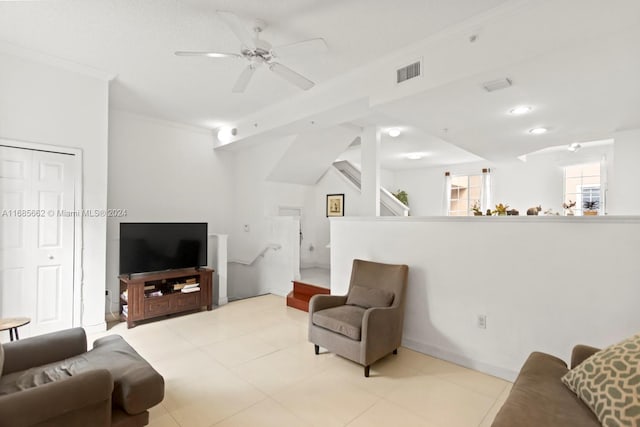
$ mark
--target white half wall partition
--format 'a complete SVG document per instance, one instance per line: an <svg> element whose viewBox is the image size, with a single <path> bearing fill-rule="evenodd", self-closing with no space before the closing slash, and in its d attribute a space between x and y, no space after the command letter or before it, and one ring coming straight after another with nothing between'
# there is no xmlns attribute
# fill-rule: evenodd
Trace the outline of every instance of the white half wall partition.
<svg viewBox="0 0 640 427"><path fill-rule="evenodd" d="M388 263L409 264L409 278L403 346L507 379L512 380L531 351L544 351L568 360L572 347L579 343L603 347L640 331L638 304L640 300L640 217L609 217L477 217L461 218L433 217L337 218L331 220L331 293L341 295L347 292L352 260L356 258ZM478 327L478 315L486 316L486 330Z"/></svg>

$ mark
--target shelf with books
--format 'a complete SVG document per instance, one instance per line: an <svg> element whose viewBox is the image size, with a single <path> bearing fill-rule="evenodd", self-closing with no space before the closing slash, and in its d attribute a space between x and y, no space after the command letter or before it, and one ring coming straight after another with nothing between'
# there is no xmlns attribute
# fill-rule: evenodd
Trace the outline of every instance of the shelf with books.
<svg viewBox="0 0 640 427"><path fill-rule="evenodd" d="M132 276L126 275L120 277L120 312L122 320L126 321L129 328L134 327L136 322L164 315L194 310L199 310L205 307L209 310L213 309L212 300L213 270L208 268L196 269L192 268L154 273L142 274Z"/></svg>

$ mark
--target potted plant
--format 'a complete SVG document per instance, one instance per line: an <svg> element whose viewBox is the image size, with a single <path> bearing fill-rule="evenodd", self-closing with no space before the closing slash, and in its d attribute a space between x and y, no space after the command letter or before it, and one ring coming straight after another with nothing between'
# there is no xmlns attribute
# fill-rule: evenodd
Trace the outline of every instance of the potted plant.
<svg viewBox="0 0 640 427"><path fill-rule="evenodd" d="M509 205L500 203L495 206L495 210L492 211L492 215L505 216L507 215L507 210L509 209Z"/></svg>
<svg viewBox="0 0 640 427"><path fill-rule="evenodd" d="M598 215L599 201L597 200L588 200L583 202L583 215Z"/></svg>
<svg viewBox="0 0 640 427"><path fill-rule="evenodd" d="M471 208L471 212L472 211L474 216L482 216L483 214L478 200L475 200Z"/></svg>
<svg viewBox="0 0 640 427"><path fill-rule="evenodd" d="M404 205L409 206L408 201L408 195L406 191L402 190L398 190L396 193L392 193L398 200L404 204Z"/></svg>
<svg viewBox="0 0 640 427"><path fill-rule="evenodd" d="M569 200L568 203L563 203L562 207L566 210L565 215L568 216L573 216L574 214L573 209L571 208L575 207L576 203L577 202L573 201Z"/></svg>

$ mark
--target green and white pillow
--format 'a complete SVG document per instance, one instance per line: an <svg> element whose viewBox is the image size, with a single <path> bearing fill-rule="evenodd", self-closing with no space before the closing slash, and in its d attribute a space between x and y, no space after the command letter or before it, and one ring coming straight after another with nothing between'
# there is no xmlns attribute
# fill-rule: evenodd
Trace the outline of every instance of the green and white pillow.
<svg viewBox="0 0 640 427"><path fill-rule="evenodd" d="M0 376L2 376L3 367L4 361L4 350L1 342L0 344Z"/></svg>
<svg viewBox="0 0 640 427"><path fill-rule="evenodd" d="M597 352L562 377L562 382L574 392L596 415L604 427L640 426L640 333L617 344Z"/></svg>

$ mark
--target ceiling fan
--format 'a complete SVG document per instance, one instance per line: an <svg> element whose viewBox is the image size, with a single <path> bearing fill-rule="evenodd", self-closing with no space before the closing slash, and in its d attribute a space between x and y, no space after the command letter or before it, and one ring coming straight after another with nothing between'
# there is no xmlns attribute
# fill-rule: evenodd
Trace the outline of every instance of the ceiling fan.
<svg viewBox="0 0 640 427"><path fill-rule="evenodd" d="M238 94L244 92L255 71L262 66L267 66L269 70L302 89L307 90L313 87L315 83L290 68L274 60L278 58L289 55L305 53L318 53L327 51L326 42L321 38L315 38L276 47L272 47L270 43L259 38L260 34L266 26L265 21L257 20L253 29L254 35L244 27L237 16L231 12L225 11L216 11L217 15L231 30L241 42L240 53L207 52L195 51L175 51L176 56L199 56L215 58L245 58L249 63L241 73L231 91Z"/></svg>

